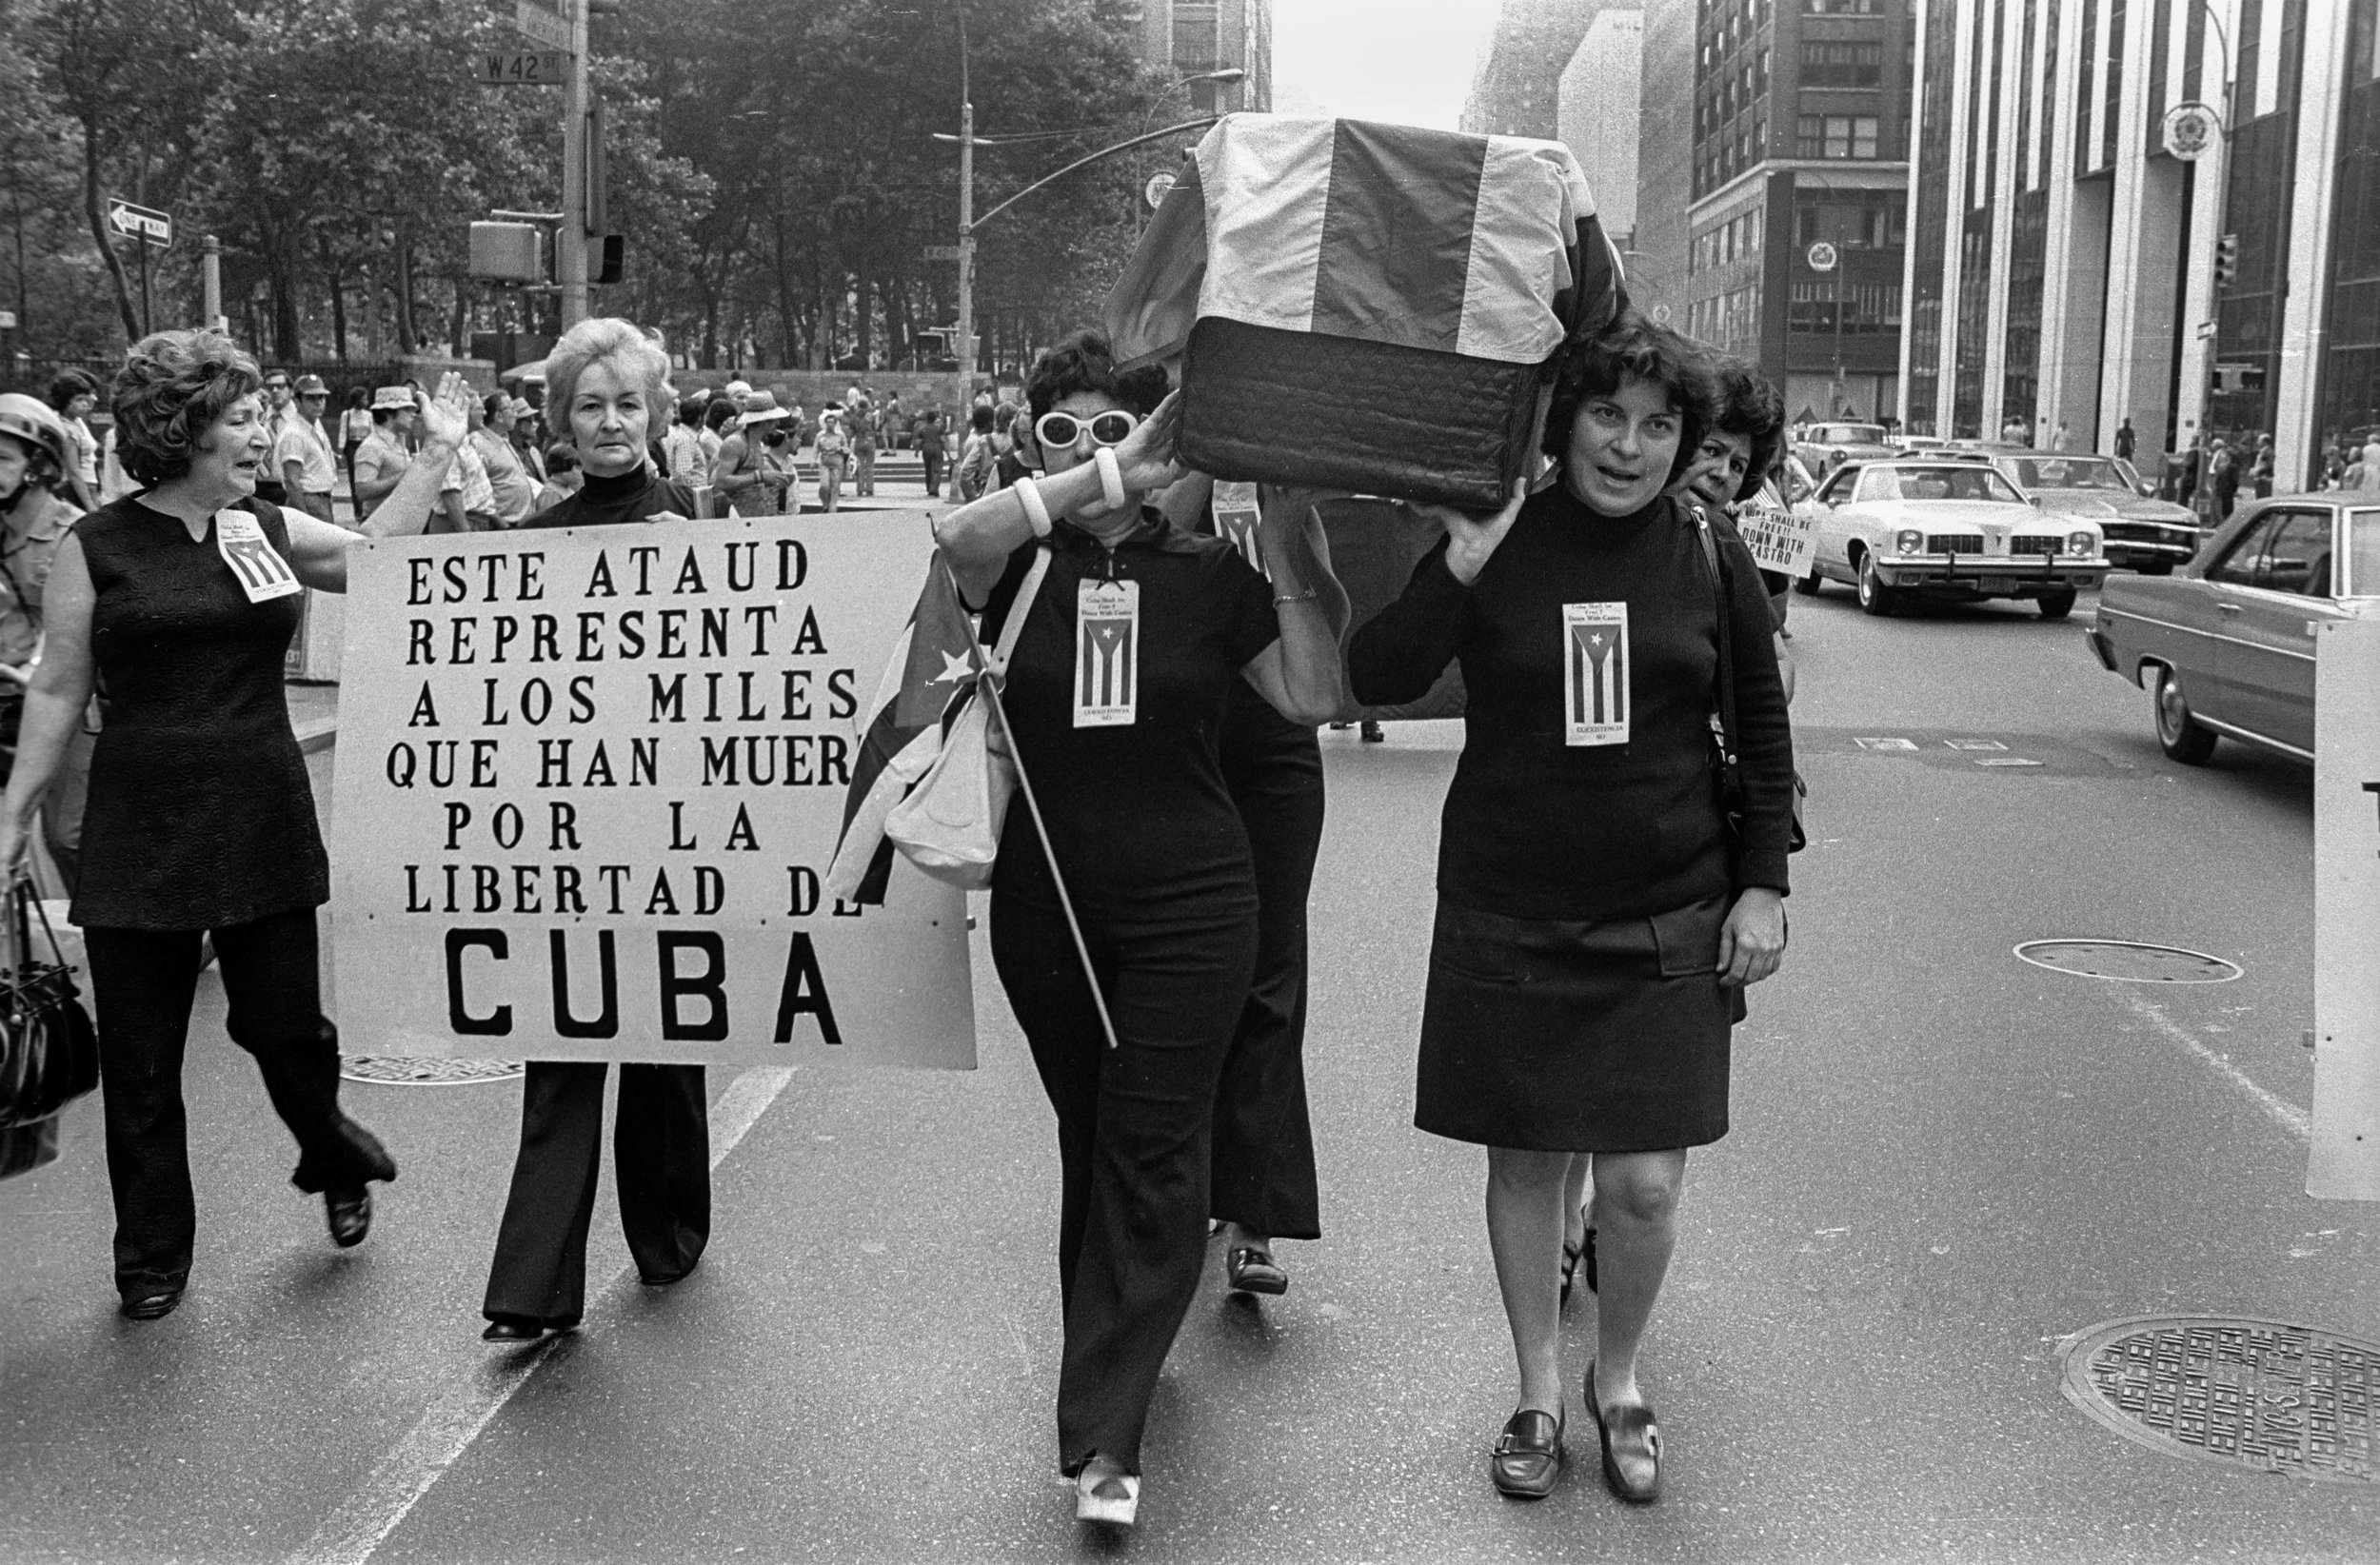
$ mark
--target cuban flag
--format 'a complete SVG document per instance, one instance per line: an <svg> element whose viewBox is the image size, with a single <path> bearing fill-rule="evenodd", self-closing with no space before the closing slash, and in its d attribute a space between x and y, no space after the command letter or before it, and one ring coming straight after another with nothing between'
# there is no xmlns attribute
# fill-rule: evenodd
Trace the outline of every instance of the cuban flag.
<svg viewBox="0 0 2380 1565"><path fill-rule="evenodd" d="M1564 604L1566 743L1571 745L1625 744L1629 738L1629 661L1627 604L1626 603Z"/></svg>
<svg viewBox="0 0 2380 1565"><path fill-rule="evenodd" d="M863 728L845 804L843 828L823 883L827 894L838 901L883 905L894 847L884 833L886 816L931 766L939 753L951 703L976 677L968 619L958 601L951 575L937 550L917 604L892 652L879 687L863 716Z"/></svg>

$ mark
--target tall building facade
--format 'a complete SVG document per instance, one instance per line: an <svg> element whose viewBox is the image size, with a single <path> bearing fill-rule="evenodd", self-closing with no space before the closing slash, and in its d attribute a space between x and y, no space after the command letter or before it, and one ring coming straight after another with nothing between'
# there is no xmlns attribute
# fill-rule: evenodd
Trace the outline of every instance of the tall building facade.
<svg viewBox="0 0 2380 1565"><path fill-rule="evenodd" d="M1597 13L1607 10L1635 9L1641 0L1504 0L1496 22L1482 45L1475 65L1474 79L1458 123L1466 132L1557 139L1560 84L1563 72Z"/></svg>
<svg viewBox="0 0 2380 1565"><path fill-rule="evenodd" d="M1113 0L1101 14L1134 32L1141 59L1179 77L1234 69L1247 72L1242 82L1225 84L1196 82L1183 89L1192 109L1200 114L1240 110L1270 111L1273 98L1272 46L1273 41L1272 0Z"/></svg>
<svg viewBox="0 0 2380 1565"><path fill-rule="evenodd" d="M1638 183L1642 10L1608 9L1596 15L1558 80L1557 132L1581 164L1602 228L1626 255L1633 248Z"/></svg>
<svg viewBox="0 0 2380 1565"><path fill-rule="evenodd" d="M2021 431L2037 443L2109 451L2128 420L2147 468L2208 432L2274 436L2277 484L2286 488L2311 482L2325 439L2380 417L2380 0L1921 0L1916 175L1909 196L1906 285L1914 321L1904 354L1912 430L1959 435ZM2179 105L2212 108L2225 128L2194 161L2166 150L2164 124ZM2236 248L2236 275L2220 283L2216 259L2228 234Z"/></svg>
<svg viewBox="0 0 2380 1565"><path fill-rule="evenodd" d="M1633 244L1622 255L1631 301L1662 324L1681 325L1689 300L1689 204L1694 164L1696 109L1693 87L1696 50L1697 8L1693 0L1645 0L1641 13L1637 195Z"/></svg>
<svg viewBox="0 0 2380 1565"><path fill-rule="evenodd" d="M1914 0L1656 0L1648 9L1644 101L1691 103L1682 317L1672 321L1694 336L1755 363L1783 388L1795 417L1900 417L1901 352ZM1654 45L1661 9L1692 9L1691 78L1656 80L1655 71L1677 69ZM1655 191L1639 201L1640 229Z"/></svg>

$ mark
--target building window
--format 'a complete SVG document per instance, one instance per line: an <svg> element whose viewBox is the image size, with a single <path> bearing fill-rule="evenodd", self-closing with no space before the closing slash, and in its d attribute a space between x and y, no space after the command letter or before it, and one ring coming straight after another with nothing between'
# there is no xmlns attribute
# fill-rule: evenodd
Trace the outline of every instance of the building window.
<svg viewBox="0 0 2380 1565"><path fill-rule="evenodd" d="M1880 9L1879 0L1801 0L1801 10L1804 14L1818 15L1878 15Z"/></svg>
<svg viewBox="0 0 2380 1565"><path fill-rule="evenodd" d="M1796 118L1796 155L1803 158L1836 160L1873 160L1878 158L1879 120L1877 116L1801 115Z"/></svg>
<svg viewBox="0 0 2380 1565"><path fill-rule="evenodd" d="M1847 89L1868 89L1881 86L1883 45L1879 42L1859 42L1840 40L1810 40L1800 45L1801 82L1804 86Z"/></svg>

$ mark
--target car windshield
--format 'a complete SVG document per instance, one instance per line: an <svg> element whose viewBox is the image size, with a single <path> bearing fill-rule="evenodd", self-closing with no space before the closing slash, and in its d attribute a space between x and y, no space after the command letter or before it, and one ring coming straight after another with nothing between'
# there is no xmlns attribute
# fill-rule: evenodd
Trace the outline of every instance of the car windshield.
<svg viewBox="0 0 2380 1565"><path fill-rule="evenodd" d="M2349 571L2345 590L2350 595L2360 597L2380 597L2380 509L2359 509L2350 513L2348 519Z"/></svg>
<svg viewBox="0 0 2380 1565"><path fill-rule="evenodd" d="M2016 481L2025 487L2071 490L2100 490L2129 494L2134 491L2112 459L2093 457L2051 456L2016 458L2011 460Z"/></svg>
<svg viewBox="0 0 2380 1565"><path fill-rule="evenodd" d="M1882 444L1884 431L1881 426L1859 424L1829 424L1815 426L1811 437L1814 442L1824 444Z"/></svg>
<svg viewBox="0 0 2380 1565"><path fill-rule="evenodd" d="M1953 501L2024 504L2015 491L1999 473L1982 464L1934 466L1889 466L1874 468L1864 475L1859 498L1864 501Z"/></svg>

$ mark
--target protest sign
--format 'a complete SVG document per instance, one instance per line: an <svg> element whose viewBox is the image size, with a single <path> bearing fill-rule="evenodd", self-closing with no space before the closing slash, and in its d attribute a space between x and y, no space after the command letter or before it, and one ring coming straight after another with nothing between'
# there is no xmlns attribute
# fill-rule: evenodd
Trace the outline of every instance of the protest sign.
<svg viewBox="0 0 2380 1565"><path fill-rule="evenodd" d="M1735 518L1735 526L1759 568L1799 579L1809 575L1815 551L1815 517L1765 505L1745 505Z"/></svg>
<svg viewBox="0 0 2380 1565"><path fill-rule="evenodd" d="M2317 755L2315 778L2315 1067L2307 1193L2318 1199L2380 1200L2380 714L2374 711L2370 693L2380 689L2380 621L2338 621L2320 625L2316 666Z"/></svg>
<svg viewBox="0 0 2380 1565"><path fill-rule="evenodd" d="M973 1023L962 894L898 864L883 906L837 905L820 885L841 831L860 714L923 581L932 545L922 514L742 519L374 541L351 551L334 817L334 951L345 1042L356 1052L468 1057L973 1067Z"/></svg>

